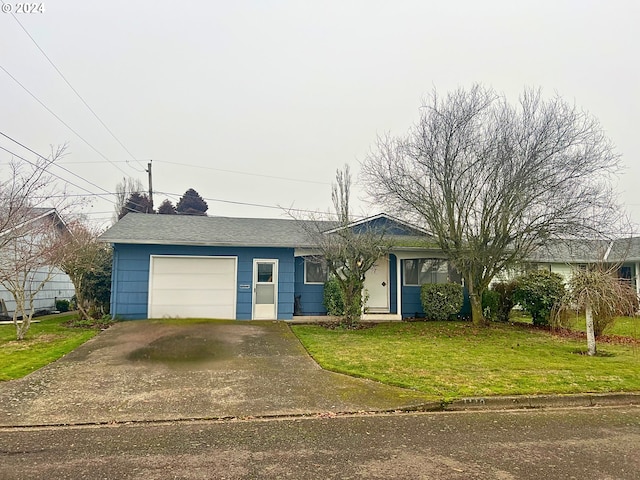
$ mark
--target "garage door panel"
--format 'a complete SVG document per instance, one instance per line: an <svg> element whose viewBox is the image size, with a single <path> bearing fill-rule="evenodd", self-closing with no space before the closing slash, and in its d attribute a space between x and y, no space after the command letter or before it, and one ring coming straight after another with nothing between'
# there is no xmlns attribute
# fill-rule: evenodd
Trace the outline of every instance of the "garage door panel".
<svg viewBox="0 0 640 480"><path fill-rule="evenodd" d="M184 318L189 317L235 319L236 301L236 257L164 257L158 256L151 259L149 298L149 316L155 318L167 316Z"/></svg>
<svg viewBox="0 0 640 480"><path fill-rule="evenodd" d="M191 276L187 274L178 274L172 275L168 274L154 275L153 284L155 290L197 290L205 287L205 289L218 288L230 288L230 278L234 278L227 274L212 274L206 275L195 275Z"/></svg>
<svg viewBox="0 0 640 480"><path fill-rule="evenodd" d="M169 317L180 318L206 318L229 319L233 319L235 315L235 310L231 307L218 306L218 307L213 306L204 310L201 306L170 305L162 307L163 311L163 315L157 315L153 318Z"/></svg>
<svg viewBox="0 0 640 480"><path fill-rule="evenodd" d="M211 261L214 261L216 265L216 272L223 274L235 274L235 258L222 258L218 257L214 258L190 257L154 257L154 273L159 275L164 274L174 275L179 274L186 274L190 275L207 274L211 274Z"/></svg>
<svg viewBox="0 0 640 480"><path fill-rule="evenodd" d="M234 293L233 289L225 288L227 289L211 289L207 290L203 289L197 290L155 290L157 296L154 300L154 305L158 306L163 305L178 305L182 304L189 305L207 305L225 303L231 303L231 299Z"/></svg>

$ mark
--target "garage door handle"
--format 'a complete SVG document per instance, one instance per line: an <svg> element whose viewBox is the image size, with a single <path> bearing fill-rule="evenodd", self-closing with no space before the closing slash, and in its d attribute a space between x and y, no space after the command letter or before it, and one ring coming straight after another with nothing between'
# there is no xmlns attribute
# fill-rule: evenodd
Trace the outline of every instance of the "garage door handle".
<svg viewBox="0 0 640 480"><path fill-rule="evenodd" d="M381 285L384 287L387 285L386 282L383 281Z"/></svg>

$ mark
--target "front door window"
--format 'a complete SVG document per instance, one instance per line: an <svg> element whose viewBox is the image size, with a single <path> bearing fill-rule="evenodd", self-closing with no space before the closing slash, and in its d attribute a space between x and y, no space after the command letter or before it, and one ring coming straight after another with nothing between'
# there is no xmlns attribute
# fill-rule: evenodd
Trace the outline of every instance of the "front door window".
<svg viewBox="0 0 640 480"><path fill-rule="evenodd" d="M277 319L277 260L254 260L254 296L253 319Z"/></svg>
<svg viewBox="0 0 640 480"><path fill-rule="evenodd" d="M275 287L273 280L274 263L258 263L257 266L256 298L256 304L274 304L275 297L274 293Z"/></svg>

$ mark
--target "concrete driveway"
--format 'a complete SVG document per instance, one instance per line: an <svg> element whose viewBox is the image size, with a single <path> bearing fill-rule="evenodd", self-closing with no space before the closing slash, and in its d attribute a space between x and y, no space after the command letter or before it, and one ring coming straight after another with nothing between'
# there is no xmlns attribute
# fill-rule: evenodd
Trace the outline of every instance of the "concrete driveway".
<svg viewBox="0 0 640 480"><path fill-rule="evenodd" d="M312 360L286 324L281 322L231 321L188 322L172 321L131 321L117 324L61 359L22 379L0 384L0 426L75 424L288 415L390 410L426 403L427 399L420 393L325 371Z"/></svg>

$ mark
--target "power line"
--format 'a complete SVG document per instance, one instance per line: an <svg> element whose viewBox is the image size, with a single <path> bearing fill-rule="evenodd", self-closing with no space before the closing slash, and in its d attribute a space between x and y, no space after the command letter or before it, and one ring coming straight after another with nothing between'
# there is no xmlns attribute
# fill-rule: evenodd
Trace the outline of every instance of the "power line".
<svg viewBox="0 0 640 480"><path fill-rule="evenodd" d="M234 170L223 169L212 167L181 163L177 162L166 161L160 160L153 160L156 162L195 168L238 174L252 176L275 179L307 183L326 185L330 185L330 183L311 180L295 178L270 175L247 172L238 171Z"/></svg>
<svg viewBox="0 0 640 480"><path fill-rule="evenodd" d="M98 196L102 197L107 194L112 196L112 192L108 192L97 185L63 168L67 172L87 182L100 189L105 191L105 194L97 194L92 192L87 189L59 176L52 172L47 172L52 176L89 193L85 195L74 194L66 195L68 194L60 195L48 195L44 197L33 196L32 198L48 199L52 198L82 197L93 197ZM36 164L27 159L0 145L0 149L28 163L36 168L41 168ZM55 165L52 161L25 146L23 146L25 148L51 164L51 165ZM130 201L128 202L134 207L144 207L146 206ZM118 205L116 201L106 199L114 205ZM8 138L4 133L0 132L0 134ZM22 146L22 144L15 142L17 143ZM129 209L131 211L135 211L133 210Z"/></svg>
<svg viewBox="0 0 640 480"><path fill-rule="evenodd" d="M50 171L52 176L88 193L82 194L60 195L60 196L71 197L69 196L103 197L107 195L115 194L61 166L53 164L53 165L103 191L105 193L94 193L87 189L57 175ZM213 198L203 198L207 201L246 206L274 209L282 211L287 209L280 206L238 201ZM6 134L0 131L1 135L42 159L46 161L51 161L42 155ZM0 145L0 149L24 161L37 168L38 166L29 160ZM179 199L182 195L168 192L155 192L174 199ZM318 213L311 210L290 208L289 211L294 211L304 213ZM112 204L117 205L113 200L108 200ZM144 206L135 204L133 206Z"/></svg>
<svg viewBox="0 0 640 480"><path fill-rule="evenodd" d="M86 140L48 107L40 100L28 89L18 80L12 75L0 64L0 68L13 80L20 86L34 99L44 108L79 138L87 145L99 155L114 166L119 170L126 176L129 175L115 163L109 159Z"/></svg>
<svg viewBox="0 0 640 480"><path fill-rule="evenodd" d="M285 210L300 212L305 213L319 213L311 210L301 209L293 209L295 208L286 209L280 206L237 201L203 197L204 201L209 201L223 203L246 206L274 209L282 211ZM164 195L168 197L172 197L173 199L182 197L180 196L182 195L173 193L156 191L157 195L158 194Z"/></svg>
<svg viewBox="0 0 640 480"><path fill-rule="evenodd" d="M107 190L77 174L60 165L56 165L55 162L53 165L59 168L81 180L99 189L106 193L110 193ZM48 161L48 159L37 152L6 134L0 131L0 135L4 136L4 137L25 149L32 153L43 160ZM90 191L80 186L75 185L67 180L60 177L52 173L55 177L60 179L88 192ZM20 158L34 166L36 166L31 162L19 156L8 150L3 147L0 147L4 150Z"/></svg>
<svg viewBox="0 0 640 480"><path fill-rule="evenodd" d="M28 163L36 168L40 168L38 165L4 147L0 145L0 149L5 151L10 154ZM87 192L92 193L87 189L59 176L52 172L49 172L52 176L69 184ZM52 198L54 196L46 196Z"/></svg>
<svg viewBox="0 0 640 480"><path fill-rule="evenodd" d="M135 157L117 136L112 131L89 105L76 89L71 84L64 75L40 46L15 15L12 11L11 15L25 33L31 40L37 48L69 87L98 121L118 143L131 157L134 161L138 161ZM2 0L1 0L3 5L6 3Z"/></svg>

